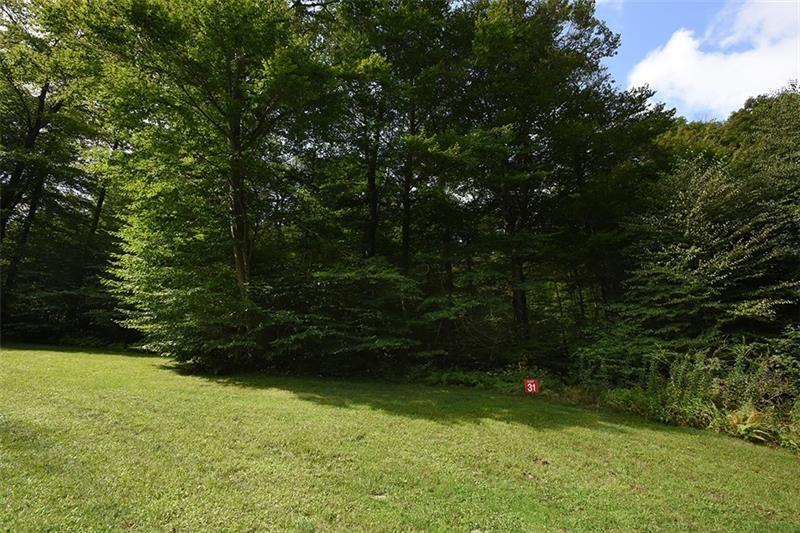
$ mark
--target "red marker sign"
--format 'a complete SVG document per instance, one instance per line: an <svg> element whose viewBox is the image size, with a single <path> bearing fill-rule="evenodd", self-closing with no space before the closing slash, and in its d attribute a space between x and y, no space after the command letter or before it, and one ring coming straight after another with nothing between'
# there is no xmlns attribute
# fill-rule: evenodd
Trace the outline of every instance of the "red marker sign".
<svg viewBox="0 0 800 533"><path fill-rule="evenodd" d="M524 381L524 392L527 394L533 394L538 393L540 389L539 386L539 380L537 379L526 378Z"/></svg>

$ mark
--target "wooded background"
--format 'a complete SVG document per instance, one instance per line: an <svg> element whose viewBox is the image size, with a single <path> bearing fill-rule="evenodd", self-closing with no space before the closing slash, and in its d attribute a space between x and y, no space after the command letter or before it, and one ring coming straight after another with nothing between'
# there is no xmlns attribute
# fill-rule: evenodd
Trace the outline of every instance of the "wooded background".
<svg viewBox="0 0 800 533"><path fill-rule="evenodd" d="M475 384L491 376L519 375L533 369L563 384L604 391L608 403L679 423L723 426L752 439L796 444L800 438L800 93L795 82L778 93L756 97L724 122L688 122L664 107L647 87L621 91L602 65L620 43L587 1L301 0L4 0L0 20L0 171L2 175L2 339L84 344L137 345L211 371L258 369L345 375L401 375Z"/></svg>

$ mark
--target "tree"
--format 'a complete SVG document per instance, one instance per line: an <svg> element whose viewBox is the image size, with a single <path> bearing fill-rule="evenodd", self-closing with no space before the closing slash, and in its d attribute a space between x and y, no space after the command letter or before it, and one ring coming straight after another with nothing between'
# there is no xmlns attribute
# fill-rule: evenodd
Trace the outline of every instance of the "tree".
<svg viewBox="0 0 800 533"><path fill-rule="evenodd" d="M534 233L546 223L543 217L546 202L566 190L583 171L581 159L573 157L571 145L586 157L589 153L587 140L597 113L604 110L602 100L610 91L607 76L599 61L613 53L619 40L594 16L591 3L544 2L536 3L510 0L498 2L476 2L473 7L477 12L470 85L471 116L474 126L473 139L482 145L473 187L485 195L487 208L493 210L502 226L498 243L508 257L514 319L517 337L522 341L529 339L529 313L526 290L526 264L534 253L528 246Z"/></svg>
<svg viewBox="0 0 800 533"><path fill-rule="evenodd" d="M611 315L614 325L583 355L602 368L608 379L620 381L640 379L640 372L667 357L668 363L685 353L724 345L729 338L751 342L783 336L796 320L800 294L798 279L800 221L797 208L800 203L797 181L796 143L800 138L800 125L794 117L799 94L793 89L777 95L753 100L717 129L715 152L722 154L718 161L709 161L705 155L681 162L671 174L652 189L653 204L631 224L637 238L628 253L637 258L623 297ZM678 145L678 154L684 154L682 143Z"/></svg>
<svg viewBox="0 0 800 533"><path fill-rule="evenodd" d="M149 196L144 183L157 175L171 195L186 190L180 180L203 184L203 189L189 188L197 205L224 203L232 258L230 270L239 294L235 314L240 329L252 345L253 336L246 334L259 326L258 312L252 298L254 242L269 208L264 209L287 154L285 148L322 106L327 70L313 58L313 43L301 34L297 13L282 2L247 0L232 2L192 0L173 2L135 0L86 4L83 17L94 41L107 55L108 73L113 77L117 100L146 121L128 139L134 159L146 158L148 169L132 179L140 184L128 188L135 201ZM138 324L159 313L161 301L141 297L148 289L133 282L132 265L144 267L167 258L146 254L139 246L158 234L157 218L139 226L131 222L132 233L122 232L128 240L126 255L120 261L121 291L129 296ZM219 212L183 222L197 222L194 235L213 235L218 240ZM206 289L227 299L223 278L213 274ZM147 278L154 284L165 281ZM203 262L202 255L193 260Z"/></svg>
<svg viewBox="0 0 800 533"><path fill-rule="evenodd" d="M3 242L2 310L5 324L13 329L47 331L46 321L55 318L52 330L62 330L68 325L80 329L67 315L80 315L85 309L69 311L80 291L87 262L83 261L92 245L83 243L84 216L94 218L92 234L96 232L102 212L102 202L97 203L92 217L91 199L102 190L96 175L87 171L81 160L98 140L97 123L91 112L90 88L94 81L98 63L75 44L82 39L63 17L64 2L12 1L4 4L0 13L0 70L0 116L4 126L1 134L0 169L1 173L0 238ZM49 233L64 236L58 243L62 281L53 280L53 265L48 263L56 246L41 248ZM94 280L86 290L96 290Z"/></svg>

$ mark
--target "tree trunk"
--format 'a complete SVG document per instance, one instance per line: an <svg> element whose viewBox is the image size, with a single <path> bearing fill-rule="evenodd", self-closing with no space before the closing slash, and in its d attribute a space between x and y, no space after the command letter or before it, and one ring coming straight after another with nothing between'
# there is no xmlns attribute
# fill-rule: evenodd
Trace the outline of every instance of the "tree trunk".
<svg viewBox="0 0 800 533"><path fill-rule="evenodd" d="M102 186L99 191L97 200L93 211L92 220L84 242L80 266L78 273L77 286L82 287L86 272L87 265L94 256L93 251L93 241L98 229L106 194L106 187Z"/></svg>
<svg viewBox="0 0 800 533"><path fill-rule="evenodd" d="M230 228L233 243L235 274L240 293L244 301L249 301L249 290L248 286L250 279L249 250L249 232L247 214L246 189L240 162L235 155L231 163L231 170L229 178Z"/></svg>
<svg viewBox="0 0 800 533"><path fill-rule="evenodd" d="M17 162L12 171L8 183L3 187L2 194L0 194L0 241L4 240L8 223L19 201L23 187L24 182L23 178L24 166L21 162Z"/></svg>
<svg viewBox="0 0 800 533"><path fill-rule="evenodd" d="M377 238L378 220L378 197L376 180L377 168L377 162L380 138L380 133L378 128L376 128L371 142L368 146L367 157L367 185L369 216L366 232L366 256L370 258L375 256L377 252L377 246L376 242Z"/></svg>
<svg viewBox="0 0 800 533"><path fill-rule="evenodd" d="M512 306L517 339L526 342L529 338L529 325L527 295L524 286L525 279L524 270L524 261L518 250L518 236L520 228L526 219L527 208L524 202L528 187L524 187L522 191L517 191L516 198L504 183L502 190L502 201L507 234L510 240L510 257L512 300ZM523 198L522 204L518 198Z"/></svg>
<svg viewBox="0 0 800 533"><path fill-rule="evenodd" d="M98 194L98 197L93 210L92 219L83 244L81 256L76 274L75 287L83 290L86 277L87 271L95 256L93 248L93 241L99 227L99 223L106 195L106 187L102 186ZM68 312L68 317L67 322L74 325L72 327L78 328L82 327L79 323L82 312L86 307L86 296L83 291L79 291L73 301L73 304Z"/></svg>
<svg viewBox="0 0 800 533"><path fill-rule="evenodd" d="M3 317L7 317L7 312L9 301L13 293L20 262L24 257L31 228L39 206L43 191L45 176L44 172L38 174L31 195L29 208L25 218L15 252L8 267L3 285L2 298L2 313Z"/></svg>
<svg viewBox="0 0 800 533"><path fill-rule="evenodd" d="M443 256L442 258L444 274L444 289L448 296L452 294L454 287L453 271L452 252L452 233L450 227L449 221L445 222L443 237Z"/></svg>
<svg viewBox="0 0 800 533"><path fill-rule="evenodd" d="M404 274L408 274L410 267L411 210L411 191L414 181L414 163L412 149L408 148L406 154L406 158L403 169L402 198L401 196L402 210L402 243L401 247L402 251L402 265ZM409 113L409 135L416 135L417 131L415 112L413 104Z"/></svg>
<svg viewBox="0 0 800 533"><path fill-rule="evenodd" d="M561 337L562 350L565 358L569 356L569 348L565 326L564 324L565 320L565 315L561 293L558 287L558 283L556 280L555 285L555 291L559 312L559 326Z"/></svg>
<svg viewBox="0 0 800 533"><path fill-rule="evenodd" d="M517 256L512 256L511 262L512 272L512 301L518 338L524 341L529 340L529 322L527 300L527 296L523 284L525 282L524 269L524 261Z"/></svg>
<svg viewBox="0 0 800 533"><path fill-rule="evenodd" d="M578 311L579 313L578 320L578 324L582 324L585 320L586 316L585 304L582 284L580 278L577 268L573 268L573 276L574 276L577 294Z"/></svg>
<svg viewBox="0 0 800 533"><path fill-rule="evenodd" d="M24 187L24 176L26 167L24 161L18 161L14 166L8 182L2 189L0 196L0 241L4 240L8 223L21 198ZM30 152L33 148L44 123L45 106L50 82L45 82L37 98L37 107L33 122L29 126L23 145L24 152Z"/></svg>
<svg viewBox="0 0 800 533"><path fill-rule="evenodd" d="M230 230L233 246L235 276L242 300L246 304L250 302L250 241L248 216L247 211L247 196L242 141L242 120L241 103L243 99L241 81L243 74L241 65L237 63L229 66L229 95L231 102L227 119L228 123L228 141L230 154L228 183L229 189Z"/></svg>
<svg viewBox="0 0 800 533"><path fill-rule="evenodd" d="M409 155L406 162L403 183L403 187L401 200L402 206L402 243L401 247L402 251L402 266L404 274L408 274L410 267L410 254L411 198L411 185L412 181L411 174L411 156Z"/></svg>

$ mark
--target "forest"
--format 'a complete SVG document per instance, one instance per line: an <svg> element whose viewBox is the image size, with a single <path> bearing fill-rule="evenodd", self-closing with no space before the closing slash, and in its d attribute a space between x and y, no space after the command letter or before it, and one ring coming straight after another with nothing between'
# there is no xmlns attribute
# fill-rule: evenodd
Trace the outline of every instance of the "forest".
<svg viewBox="0 0 800 533"><path fill-rule="evenodd" d="M173 358L197 373L265 372L519 389L523 376L534 375L564 400L608 406L674 424L714 429L758 442L800 449L800 87L795 79L776 92L752 98L724 121L693 122L680 117L646 86L622 90L604 66L621 41L596 14L593 0L4 0L0 6L0 143L3 341L137 348Z"/></svg>

